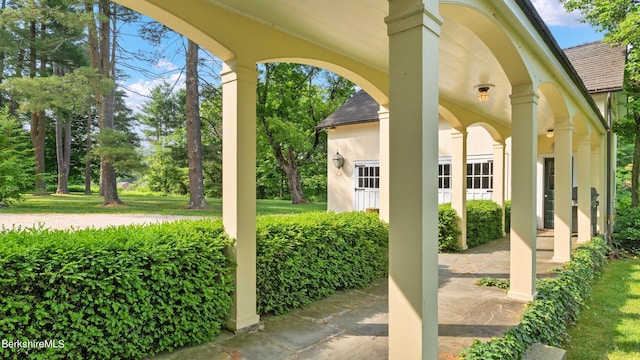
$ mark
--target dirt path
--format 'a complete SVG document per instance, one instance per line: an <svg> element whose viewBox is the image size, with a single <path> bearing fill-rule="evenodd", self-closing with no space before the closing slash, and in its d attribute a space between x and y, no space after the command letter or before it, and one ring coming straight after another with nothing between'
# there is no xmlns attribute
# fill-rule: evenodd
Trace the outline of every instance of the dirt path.
<svg viewBox="0 0 640 360"><path fill-rule="evenodd" d="M42 225L46 228L55 229L78 229L91 227L100 228L123 225L152 223L178 220L184 218L197 219L203 217L148 214L0 214L0 227L10 228L15 227L30 227Z"/></svg>

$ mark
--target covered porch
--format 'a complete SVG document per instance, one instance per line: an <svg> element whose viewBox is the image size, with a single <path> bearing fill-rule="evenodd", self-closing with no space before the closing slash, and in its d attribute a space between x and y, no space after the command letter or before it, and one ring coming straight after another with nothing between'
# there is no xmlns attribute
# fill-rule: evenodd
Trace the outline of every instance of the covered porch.
<svg viewBox="0 0 640 360"><path fill-rule="evenodd" d="M116 0L122 4L151 17L192 39L223 60L223 219L226 232L237 240L235 251L237 263L234 306L227 327L239 332L257 328L255 272L255 142L256 64L267 62L298 62L322 67L346 77L371 94L382 107L380 115L381 141L381 186L380 215L390 223L388 298L389 359L436 359L438 346L439 276L437 247L438 145L438 120L441 113L460 125L458 140L463 142L467 124L483 122L496 129L496 141L512 137L512 216L510 264L511 300L530 301L536 297L537 248L536 188L539 137L544 137L549 127L556 127L556 191L555 219L554 255L558 261L568 260L571 241L570 221L571 209L568 167L576 143L578 168L579 240L588 242L591 213L588 207L591 184L603 189L605 182L606 126L602 115L528 0L491 1L377 0L275 1L247 0L193 0L188 5L171 0ZM489 87L489 100L479 102L478 91ZM463 214L464 201L453 200L459 213ZM599 214L600 229L604 229L604 216ZM504 153L498 145L495 152Z"/></svg>
<svg viewBox="0 0 640 360"><path fill-rule="evenodd" d="M227 331L213 342L156 356L150 360L234 359L239 358L252 359L355 359L380 360L389 358L389 333L388 280L383 279L364 289L340 292L309 307L283 316L263 318L265 328L258 333L235 335ZM455 254L439 254L438 359L457 359L459 351L471 345L474 339L487 340L494 336L499 336L518 323L525 307L523 303L509 299L505 291L494 287L483 287L473 284L481 277L509 279L509 238L507 237ZM552 260L553 248L553 231L540 231L537 238L537 278L553 276L550 271L563 265Z"/></svg>

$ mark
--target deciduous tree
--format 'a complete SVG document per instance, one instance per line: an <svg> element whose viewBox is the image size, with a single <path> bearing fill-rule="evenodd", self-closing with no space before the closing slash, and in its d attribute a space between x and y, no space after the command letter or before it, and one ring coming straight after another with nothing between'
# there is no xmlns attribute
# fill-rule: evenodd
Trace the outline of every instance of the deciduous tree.
<svg viewBox="0 0 640 360"><path fill-rule="evenodd" d="M308 202L303 191L303 186L300 168L320 160L323 173L326 165L326 134L314 127L346 101L354 92L354 85L347 80L325 70L310 66L290 63L266 63L259 68L260 73L257 94L258 154L262 159L261 150L268 146L277 165L286 176L288 188L293 204L300 204Z"/></svg>
<svg viewBox="0 0 640 360"><path fill-rule="evenodd" d="M560 0L568 11L578 10L583 16L583 21L590 24L605 35L604 41L614 45L627 46L628 53L625 71L624 89L628 96L628 101L625 105L628 111L627 115L614 125L614 129L619 135L630 138L634 144L633 163L631 178L631 206L636 207L640 205L640 0Z"/></svg>

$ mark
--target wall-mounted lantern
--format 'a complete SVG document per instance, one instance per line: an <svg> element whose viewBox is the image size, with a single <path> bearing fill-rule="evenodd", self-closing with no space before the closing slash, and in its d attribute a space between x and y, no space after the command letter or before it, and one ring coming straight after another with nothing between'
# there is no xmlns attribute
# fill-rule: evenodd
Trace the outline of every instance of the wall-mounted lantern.
<svg viewBox="0 0 640 360"><path fill-rule="evenodd" d="M547 138L553 138L554 136L554 130L552 129L548 129L546 135Z"/></svg>
<svg viewBox="0 0 640 360"><path fill-rule="evenodd" d="M343 167L344 163L344 157L337 151L335 155L333 156L332 160L334 165L337 169L341 169Z"/></svg>

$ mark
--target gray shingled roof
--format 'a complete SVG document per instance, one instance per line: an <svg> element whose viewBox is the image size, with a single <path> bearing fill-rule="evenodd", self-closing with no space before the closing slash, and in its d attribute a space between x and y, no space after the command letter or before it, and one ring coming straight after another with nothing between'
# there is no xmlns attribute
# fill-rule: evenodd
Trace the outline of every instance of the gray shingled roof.
<svg viewBox="0 0 640 360"><path fill-rule="evenodd" d="M342 106L321 122L316 128L326 128L338 126L362 123L378 121L379 119L378 113L379 109L379 104L370 96L365 91L360 90Z"/></svg>
<svg viewBox="0 0 640 360"><path fill-rule="evenodd" d="M600 42L594 42L566 49L564 51L566 55L582 80L585 86L590 93L598 93L622 90L623 86L626 52L624 47L612 47L608 44Z"/></svg>

